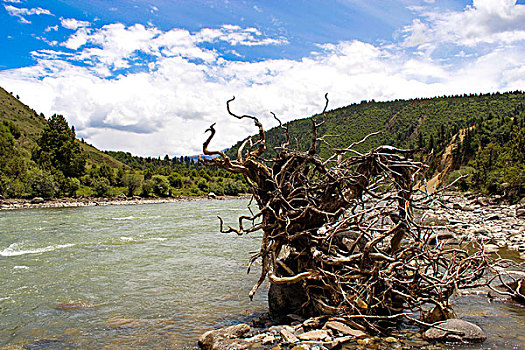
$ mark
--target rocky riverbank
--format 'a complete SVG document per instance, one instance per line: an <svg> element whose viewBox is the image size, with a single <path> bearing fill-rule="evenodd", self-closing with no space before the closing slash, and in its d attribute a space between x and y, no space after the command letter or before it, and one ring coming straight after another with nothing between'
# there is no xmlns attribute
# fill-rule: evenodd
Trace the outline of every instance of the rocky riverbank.
<svg viewBox="0 0 525 350"><path fill-rule="evenodd" d="M250 195L228 196L187 196L167 198L145 198L137 196L129 197L123 195L113 198L97 198L93 197L73 198L64 198L45 200L39 197L31 199L4 199L0 200L0 210L38 209L39 208L67 208L80 207L99 206L122 205L129 205L150 204L186 201L219 200L250 198Z"/></svg>
<svg viewBox="0 0 525 350"><path fill-rule="evenodd" d="M432 328L425 332L403 330L394 332L389 337L375 337L368 334L359 324L335 317L326 317L303 319L295 315L288 315L289 320L283 325L273 325L269 319L254 319L251 324L239 324L206 332L199 339L199 347L204 350L249 349L294 350L357 349L447 349L451 346L439 342L470 343L483 342L486 338L485 332L474 324L457 319L452 319L439 324L440 328ZM481 241L486 253L499 253L515 260L525 260L525 201L515 204L506 203L500 196L491 198L453 193L444 194L428 208L422 208L416 215L423 226L432 226L435 237L434 244L438 241L445 240L451 243L473 240Z"/></svg>
<svg viewBox="0 0 525 350"><path fill-rule="evenodd" d="M506 203L501 197L496 196L491 198L455 193L448 193L443 195L440 201L443 205L434 205L432 209L423 210L420 221L425 225L433 226L437 239L462 239L483 241L486 253L494 253L504 249L508 249L516 254L510 254L525 260L525 201L515 204Z"/></svg>

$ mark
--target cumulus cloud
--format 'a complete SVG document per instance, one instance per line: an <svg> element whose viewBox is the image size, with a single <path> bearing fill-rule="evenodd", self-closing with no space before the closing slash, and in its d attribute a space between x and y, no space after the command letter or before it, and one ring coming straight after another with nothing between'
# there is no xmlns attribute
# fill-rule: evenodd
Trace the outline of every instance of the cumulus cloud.
<svg viewBox="0 0 525 350"><path fill-rule="evenodd" d="M456 45L475 46L481 44L508 44L525 40L525 5L516 4L516 0L476 0L463 11L447 11L429 10L425 7L419 9L422 17L414 19L412 23L401 30L404 39L403 44L408 47L423 47L435 49L439 44L450 43Z"/></svg>
<svg viewBox="0 0 525 350"><path fill-rule="evenodd" d="M516 18L515 6L507 1L499 0L501 5L513 6L510 11L477 2L455 15L470 16L477 11L499 14L486 17L501 22L485 24L493 30L484 39L484 50L474 52L467 36L448 37L446 42L458 48L457 61L445 63L428 55L420 55L410 47L432 44L440 26L448 26L447 32L455 32L437 15L429 12L404 30L404 37L387 45L376 45L355 40L331 44L319 44L317 51L298 60L276 59L253 62L224 60L221 53L202 43L222 42L230 45L230 51L239 46L284 44L281 38L267 37L257 29L229 25L192 32L176 28L166 31L152 26L112 24L100 28L80 27L59 48L36 51L32 53L39 63L33 66L0 72L0 85L18 93L23 101L39 111L64 114L75 127L79 136L101 148L124 150L140 155L175 155L200 153L205 130L212 122L217 122L217 136L211 147L223 149L256 130L249 120L239 121L227 116L224 102L235 95L237 99L231 106L236 113L258 115L266 127L274 126L275 122L269 112L274 112L284 121L310 116L322 110L324 93L329 92L331 109L363 100L384 100L460 93L514 90L525 87L524 46L509 45L499 39L488 39L491 34L508 32L508 18ZM513 30L520 30L522 24L517 24Z"/></svg>
<svg viewBox="0 0 525 350"><path fill-rule="evenodd" d="M87 27L91 24L87 21L82 21L71 18L61 18L61 24L64 28L72 30L76 30L81 27Z"/></svg>
<svg viewBox="0 0 525 350"><path fill-rule="evenodd" d="M38 7L34 8L20 8L9 5L4 5L5 8L9 15L14 16L19 18L20 22L25 23L32 23L23 16L38 15L53 15L49 10Z"/></svg>

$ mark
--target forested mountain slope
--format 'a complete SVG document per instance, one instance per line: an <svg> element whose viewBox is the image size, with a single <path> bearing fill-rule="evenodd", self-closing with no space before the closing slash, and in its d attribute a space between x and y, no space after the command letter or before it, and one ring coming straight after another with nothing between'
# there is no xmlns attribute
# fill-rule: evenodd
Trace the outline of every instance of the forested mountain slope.
<svg viewBox="0 0 525 350"><path fill-rule="evenodd" d="M427 172L427 178L432 178L436 171L447 170L447 174L442 174L441 181L448 181L448 173L461 168L474 175L462 182L463 188L493 192L497 191L502 187L514 187L514 191L523 192L524 173L523 162L524 147L522 142L524 134L523 127L525 95L522 91L504 93L476 94L380 102L366 101L326 112L326 122L319 130L319 135L337 135L325 139L335 148L343 148L373 132L381 131L382 135L374 136L356 148L361 152L382 144L387 144L407 148L421 148L417 158L428 163L430 167ZM291 148L308 149L311 138L311 119L307 118L287 123L291 137ZM265 156L271 158L275 153L275 147L280 145L285 139L283 129L273 128L266 133L268 150ZM448 158L453 164L448 167L441 157L446 150L450 145L452 155ZM320 155L326 157L330 152L328 146L320 144ZM235 158L241 141L227 152ZM488 151L491 155L490 160L486 165L482 160ZM466 135L462 137L455 137L462 129ZM316 115L316 120L321 122L322 116Z"/></svg>

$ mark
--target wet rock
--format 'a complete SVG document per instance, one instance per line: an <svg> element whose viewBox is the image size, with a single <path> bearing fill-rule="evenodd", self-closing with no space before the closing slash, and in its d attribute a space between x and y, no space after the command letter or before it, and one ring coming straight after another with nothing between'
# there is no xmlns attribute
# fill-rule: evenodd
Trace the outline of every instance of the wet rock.
<svg viewBox="0 0 525 350"><path fill-rule="evenodd" d="M335 321L330 321L325 324L325 328L329 328L338 332L343 335L350 335L354 337L359 338L368 337L369 335L360 330L353 329L351 328L347 325L341 322Z"/></svg>
<svg viewBox="0 0 525 350"><path fill-rule="evenodd" d="M431 341L445 342L474 343L479 343L486 340L486 335L480 327L472 323L458 319L450 319L445 321L436 323L434 325L438 326L442 329L435 328L433 327L427 330L424 334L424 339Z"/></svg>
<svg viewBox="0 0 525 350"><path fill-rule="evenodd" d="M240 324L206 332L199 337L198 343L201 348L205 350L238 349L248 349L253 343L243 339L236 339L240 338L246 334L251 330L250 326L246 324Z"/></svg>

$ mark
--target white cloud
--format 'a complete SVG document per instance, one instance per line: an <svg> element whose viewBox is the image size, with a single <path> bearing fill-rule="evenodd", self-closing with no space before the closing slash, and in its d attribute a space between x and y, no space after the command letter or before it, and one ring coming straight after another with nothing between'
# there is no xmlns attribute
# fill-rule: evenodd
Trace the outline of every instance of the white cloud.
<svg viewBox="0 0 525 350"><path fill-rule="evenodd" d="M11 3L21 3L21 0L3 0L4 2Z"/></svg>
<svg viewBox="0 0 525 350"><path fill-rule="evenodd" d="M516 0L474 0L472 6L467 6L464 11L458 11L420 10L422 17L414 19L411 25L404 27L401 32L404 36L404 45L408 47L417 47L423 45L430 45L431 50L440 44L452 43L456 45L475 46L481 44L507 44L525 40L525 5L516 4Z"/></svg>
<svg viewBox="0 0 525 350"><path fill-rule="evenodd" d="M61 23L62 27L67 28L65 29L76 30L82 27L89 27L90 23L87 21L82 21L71 18L61 18Z"/></svg>
<svg viewBox="0 0 525 350"><path fill-rule="evenodd" d="M62 50L40 50L32 53L39 63L31 67L0 71L0 85L19 94L24 102L47 115L54 113L64 114L75 127L79 136L103 149L126 150L138 155L199 154L205 137L203 132L213 122L217 122L217 135L211 147L223 149L256 130L250 120L239 121L227 116L224 103L235 94L237 98L232 107L236 113L257 115L267 128L276 124L269 112L273 110L284 122L322 111L325 91L329 93L331 109L363 100L387 100L399 98L426 97L446 94L516 90L525 87L525 70L522 57L525 53L524 45L509 45L499 39L493 44L485 40L484 51L476 51L466 43L464 37L447 37L446 42L458 48L456 60L443 62L428 55L405 49L416 30L404 28L406 36L388 45L375 45L358 41L319 45L317 51L298 60L276 59L257 62L227 61L218 52L203 47L202 43L212 43L220 40L230 44L230 49L242 45L283 43L280 38L268 38L257 29L228 25L217 28L206 28L194 33L178 28L167 31L140 25L127 26L115 23L97 29L81 27L62 44ZM421 48L432 44L441 19L428 14L420 22L419 37L414 36L410 45ZM483 6L476 3L476 7L467 7L460 15L480 10ZM491 29L508 25L492 23ZM115 69L122 69L122 75L114 76ZM485 8L486 13L502 10ZM506 18L494 17L507 24ZM493 45L493 49L486 50L486 45Z"/></svg>
<svg viewBox="0 0 525 350"><path fill-rule="evenodd" d="M19 18L20 22L25 23L32 23L23 16L36 15L53 15L49 10L38 7L34 8L19 8L9 5L4 5L5 8L9 15L14 16Z"/></svg>
<svg viewBox="0 0 525 350"><path fill-rule="evenodd" d="M56 31L58 31L58 25L54 25L56 26L48 26L45 30L45 32Z"/></svg>

